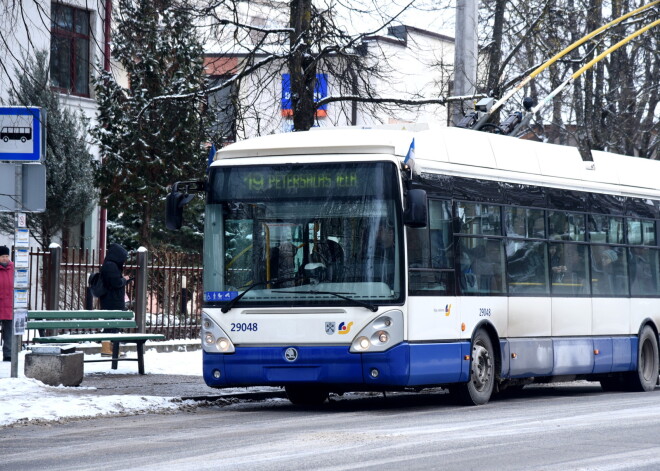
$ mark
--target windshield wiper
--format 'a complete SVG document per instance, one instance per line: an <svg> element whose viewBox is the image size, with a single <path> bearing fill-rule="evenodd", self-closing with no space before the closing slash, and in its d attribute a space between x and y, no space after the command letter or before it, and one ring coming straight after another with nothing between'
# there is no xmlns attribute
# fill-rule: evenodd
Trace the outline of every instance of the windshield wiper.
<svg viewBox="0 0 660 471"><path fill-rule="evenodd" d="M355 294L353 293L341 293L326 291L309 290L307 291L285 291L279 290L277 291L272 291L275 293L285 293L308 294L331 295L351 302L359 306L364 307L368 309L373 312L377 312L378 307L372 304L349 297L343 294Z"/></svg>
<svg viewBox="0 0 660 471"><path fill-rule="evenodd" d="M290 278L275 279L260 281L254 283L250 285L243 291L230 301L221 308L221 312L225 313L229 311L242 297L255 287L268 284L277 284L290 281L295 281L303 278L301 277L288 277Z"/></svg>

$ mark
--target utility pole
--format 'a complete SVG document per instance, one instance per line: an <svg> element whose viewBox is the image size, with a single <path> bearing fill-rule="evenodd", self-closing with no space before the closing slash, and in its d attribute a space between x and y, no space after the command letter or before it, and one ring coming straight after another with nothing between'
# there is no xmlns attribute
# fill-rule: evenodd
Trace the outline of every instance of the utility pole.
<svg viewBox="0 0 660 471"><path fill-rule="evenodd" d="M478 45L477 40L477 0L457 0L455 31L454 85L452 95L461 96L474 95L476 91ZM463 117L460 104L456 103L452 106L451 117L452 124L456 125Z"/></svg>

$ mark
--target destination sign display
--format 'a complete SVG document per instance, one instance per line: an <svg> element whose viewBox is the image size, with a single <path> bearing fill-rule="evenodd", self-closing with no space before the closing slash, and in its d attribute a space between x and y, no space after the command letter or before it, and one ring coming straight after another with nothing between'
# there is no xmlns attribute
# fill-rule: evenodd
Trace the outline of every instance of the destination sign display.
<svg viewBox="0 0 660 471"><path fill-rule="evenodd" d="M294 197L369 196L390 197L397 187L395 183L396 169L392 163L376 162L377 163L322 165L296 165L214 168L210 177L212 190L209 195L211 202L240 200L269 199L285 199Z"/></svg>
<svg viewBox="0 0 660 471"><path fill-rule="evenodd" d="M246 176L245 183L250 191L279 190L293 190L343 188L357 187L360 183L360 176L356 171L339 174L324 173L322 172L313 174L294 172L286 174L258 173L251 173Z"/></svg>

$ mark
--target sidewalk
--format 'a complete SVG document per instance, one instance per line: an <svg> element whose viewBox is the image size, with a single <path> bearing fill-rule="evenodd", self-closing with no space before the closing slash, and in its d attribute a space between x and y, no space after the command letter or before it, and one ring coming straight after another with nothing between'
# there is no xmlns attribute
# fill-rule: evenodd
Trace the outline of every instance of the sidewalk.
<svg viewBox="0 0 660 471"><path fill-rule="evenodd" d="M110 362L85 363L83 381L79 387L48 386L39 381L24 376L24 361L27 350L19 354L18 378L10 378L10 362L0 362L0 395L4 397L0 404L0 428L20 423L42 423L90 417L162 412L192 407L221 399L248 400L258 400L284 398L285 394L281 388L264 387L216 389L206 386L202 376L202 352L199 340L190 342L174 341L146 345L145 352L145 375L138 375L136 362L120 362L117 370L112 370ZM82 349L86 351L85 359L101 359L100 353L95 353L97 346L89 345ZM127 357L137 358L136 352L127 351Z"/></svg>
<svg viewBox="0 0 660 471"><path fill-rule="evenodd" d="M105 395L141 395L202 400L206 397L210 400L220 396L249 394L258 392L246 388L220 389L211 388L206 385L202 376L202 354L200 340L177 340L161 342L148 342L145 346L145 375L137 374L137 362L119 362L117 370L111 370L111 362L85 363L83 381L78 389L86 394ZM86 359L101 359L100 350L102 345L93 343L76 345L76 351L83 351ZM10 362L0 362L0 378L10 378L11 374ZM135 345L121 345L121 351L129 358L136 358ZM19 353L18 378L24 378L24 359L29 350ZM66 388L73 392L78 388ZM276 387L265 389L277 391Z"/></svg>

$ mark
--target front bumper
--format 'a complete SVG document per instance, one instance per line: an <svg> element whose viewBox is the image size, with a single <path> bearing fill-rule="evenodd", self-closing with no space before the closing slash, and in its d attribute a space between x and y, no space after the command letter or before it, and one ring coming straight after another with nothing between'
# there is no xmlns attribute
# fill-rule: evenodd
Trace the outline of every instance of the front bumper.
<svg viewBox="0 0 660 471"><path fill-rule="evenodd" d="M203 353L204 378L208 386L219 388L245 386L280 386L291 384L312 383L333 385L347 389L382 389L444 384L467 380L469 362L462 358L469 353L469 342L417 345L404 342L385 352L377 353L349 353L349 346L314 346L238 347L233 354ZM297 355L294 361L287 360L287 351L294 347Z"/></svg>

